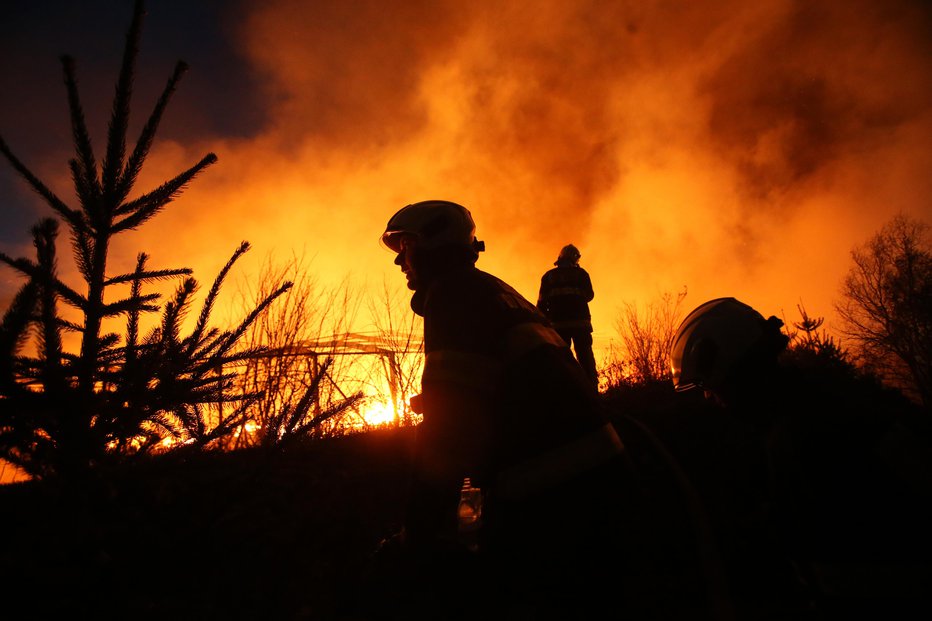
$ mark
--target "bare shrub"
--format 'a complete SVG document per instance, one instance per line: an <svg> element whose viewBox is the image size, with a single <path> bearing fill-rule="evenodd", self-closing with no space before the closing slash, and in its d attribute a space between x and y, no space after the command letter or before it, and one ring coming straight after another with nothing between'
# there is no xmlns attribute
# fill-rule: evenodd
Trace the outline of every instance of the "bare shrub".
<svg viewBox="0 0 932 621"><path fill-rule="evenodd" d="M277 445L302 437L321 437L341 434L346 428L341 419L360 405L363 397L362 391L343 388L352 375L352 362L344 355L339 339L326 336L344 333L355 317L358 297L347 282L328 291L321 286L304 255L292 255L287 261L277 263L270 255L262 266L255 292L246 282L241 289L242 304L247 307L279 287L281 282L292 281L293 286L272 309L254 323L243 339L247 348L263 348L261 355L246 359L237 384L241 394L256 394L233 446Z"/></svg>
<svg viewBox="0 0 932 621"><path fill-rule="evenodd" d="M369 309L376 331L376 338L384 353L380 358L382 374L374 378L372 394L376 400L391 405L395 425L411 425L419 421L419 417L411 410L409 399L419 392L419 382L423 366L422 317L410 312L407 291L402 292L383 281L379 298L369 298Z"/></svg>
<svg viewBox="0 0 932 621"><path fill-rule="evenodd" d="M601 373L607 388L619 383L638 384L670 379L669 354L678 324L682 314L681 309L686 293L685 287L681 293L665 292L655 300L646 304L641 311L634 302L625 302L614 326L621 342L616 353L613 348L613 353L603 367Z"/></svg>

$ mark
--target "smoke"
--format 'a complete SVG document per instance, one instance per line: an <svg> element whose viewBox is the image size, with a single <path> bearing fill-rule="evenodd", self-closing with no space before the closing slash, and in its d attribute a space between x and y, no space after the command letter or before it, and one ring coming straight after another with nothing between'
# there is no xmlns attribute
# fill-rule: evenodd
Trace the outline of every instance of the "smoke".
<svg viewBox="0 0 932 621"><path fill-rule="evenodd" d="M751 201L777 200L786 193L825 172L846 153L875 150L902 127L928 111L930 100L929 84L922 85L922 73L929 68L921 52L929 52L929 44L921 39L924 29L910 24L911 10L895 11L890 4L856 3L852 4L799 3L789 6L782 18L760 33L749 46L727 59L703 85L714 101L709 116L709 136L713 147L734 164L740 174L740 188Z"/></svg>
<svg viewBox="0 0 932 621"><path fill-rule="evenodd" d="M719 295L734 295L766 313L795 317L800 300L812 315L832 317L832 302L849 263L849 252L899 211L932 221L932 80L930 7L920 0L799 3L788 0L695 2L599 0L527 2L404 1L313 2L272 0L240 4L241 13L224 21L239 58L240 94L225 80L222 99L182 99L181 110L202 109L167 124L167 138L158 143L140 185L151 187L214 150L221 159L157 220L114 250L125 260L141 247L153 254L153 264L190 265L206 277L213 274L243 237L263 253L307 251L322 274L341 281L348 273L377 284L384 278L404 282L376 241L390 215L406 203L433 197L460 201L472 210L488 249L478 265L503 277L534 300L540 276L566 242L578 245L596 288L593 310L597 341L610 338L622 302L647 303L661 293L688 289L687 307ZM248 130L204 123L212 108L222 106L227 126L239 104L250 107ZM219 79L194 68L181 88Z"/></svg>

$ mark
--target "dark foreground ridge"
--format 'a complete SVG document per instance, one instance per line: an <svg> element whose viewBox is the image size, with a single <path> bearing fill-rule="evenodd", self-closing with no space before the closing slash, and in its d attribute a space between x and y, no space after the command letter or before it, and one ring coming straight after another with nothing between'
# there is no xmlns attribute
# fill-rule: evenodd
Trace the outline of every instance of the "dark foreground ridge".
<svg viewBox="0 0 932 621"><path fill-rule="evenodd" d="M74 490L41 483L13 484L0 489L0 523L5 541L0 552L0 600L4 613L15 610L25 618L296 619L334 619L342 596L380 539L398 527L412 428L374 432L320 441L274 454L249 451L160 459Z"/></svg>
<svg viewBox="0 0 932 621"><path fill-rule="evenodd" d="M359 589L363 573L377 544L400 526L415 428L401 428L317 441L272 453L256 451L165 456L77 485L31 482L0 487L0 525L5 539L0 551L0 609L7 618L239 619L361 621L346 611L378 608L378 601L350 606L377 594ZM698 398L672 400L668 386L605 397L613 420L639 474L641 507L634 508L631 522L634 565L604 568L619 575L619 598L634 593L640 601L626 609L625 619L715 621L826 619L806 612L806 603L778 585L787 579L773 549L742 530L753 514L743 493L748 473L728 466L742 444L731 428ZM930 609L928 599L897 599L895 592L889 600L866 600L858 604L879 614L896 609L899 618L919 618ZM927 561L916 579L932 583ZM491 612L475 618L495 619ZM913 607L917 615L902 616Z"/></svg>

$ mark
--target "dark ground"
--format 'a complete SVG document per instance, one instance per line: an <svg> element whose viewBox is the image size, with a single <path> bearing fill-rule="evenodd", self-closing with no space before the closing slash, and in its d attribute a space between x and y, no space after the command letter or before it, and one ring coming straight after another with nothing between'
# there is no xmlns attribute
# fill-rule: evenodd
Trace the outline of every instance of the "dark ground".
<svg viewBox="0 0 932 621"><path fill-rule="evenodd" d="M366 594L358 585L368 560L380 541L399 529L414 428L402 428L318 441L277 453L252 451L160 458L70 489L51 483L23 482L0 488L0 528L6 539L0 551L0 611L17 611L15 618L41 619L117 617L139 619L346 619L347 603ZM664 460L652 450L637 451L648 488L658 490L655 499L664 507L650 528L670 531L654 561L690 600L704 596L693 566L671 571L684 547L691 549L693 535L686 507ZM624 437L638 436L637 446L647 446L641 430L624 422ZM668 610L688 605L685 600L661 605ZM656 584L657 600L671 587ZM644 583L641 587L649 592L655 585Z"/></svg>
<svg viewBox="0 0 932 621"><path fill-rule="evenodd" d="M358 589L362 572L379 541L399 528L414 429L408 427L320 441L274 454L254 451L157 459L78 487L28 482L0 487L0 619L232 619L345 620L345 604L365 594ZM774 551L757 539L741 535L752 499L742 497L750 473L730 467L730 461L741 448L740 440L698 400L679 401L673 408L667 390L606 398L614 422L652 495L642 521L647 563L656 577L630 576L653 605L645 621L727 619L778 621L815 618L795 613L806 609L790 593L773 585L786 578L771 563ZM495 618L483 612L476 619ZM772 585L756 592L758 584Z"/></svg>
<svg viewBox="0 0 932 621"><path fill-rule="evenodd" d="M342 598L379 540L397 528L404 489L403 471L412 429L374 432L319 442L281 454L242 452L164 461L139 466L108 482L85 485L83 490L63 490L53 485L26 483L0 487L0 532L5 533L0 558L0 618L45 619L125 618L130 619L333 619Z"/></svg>

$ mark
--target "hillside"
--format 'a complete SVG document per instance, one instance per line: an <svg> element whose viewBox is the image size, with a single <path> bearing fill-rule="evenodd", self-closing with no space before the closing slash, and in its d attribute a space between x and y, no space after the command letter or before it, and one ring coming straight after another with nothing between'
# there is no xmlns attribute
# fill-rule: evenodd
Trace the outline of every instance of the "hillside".
<svg viewBox="0 0 932 621"><path fill-rule="evenodd" d="M67 489L53 483L20 483L0 487L0 526L6 538L0 550L0 599L3 613L19 612L24 618L269 619L350 621L343 611L349 602L367 595L358 588L367 560L379 541L399 528L414 428L402 428L318 441L277 453L253 451L164 457ZM642 549L641 571L618 578L633 584L647 605L643 619L725 619L731 606L753 620L786 619L785 612L806 607L780 585L785 578L774 559L782 555L754 531L753 472L734 466L736 458L750 464L739 429L695 394L674 394L665 386L603 396L645 491L637 507L640 527L632 536Z"/></svg>
<svg viewBox="0 0 932 621"><path fill-rule="evenodd" d="M274 454L251 451L159 458L68 490L51 483L23 482L0 488L0 526L9 537L0 554L0 588L4 609L21 611L31 618L99 618L117 613L125 618L226 619L342 619L345 605L360 595L356 586L378 541L398 530L414 431L413 427L321 440ZM703 595L694 583L695 563L683 549L692 550L690 523L672 475L637 428L619 421L625 440L638 436L634 444L648 486L658 490L652 530L664 531L666 551L658 550L658 560L684 566L669 576L690 600ZM669 607L685 605L671 600Z"/></svg>
<svg viewBox="0 0 932 621"><path fill-rule="evenodd" d="M381 537L397 528L404 487L402 472L407 459L412 429L375 432L322 441L281 454L250 452L193 456L183 460L160 460L120 474L109 483L91 483L76 491L31 482L0 487L0 526L6 535L0 554L0 600L4 611L20 610L30 618L98 618L116 615L125 618L193 618L316 619L332 618L342 596Z"/></svg>

